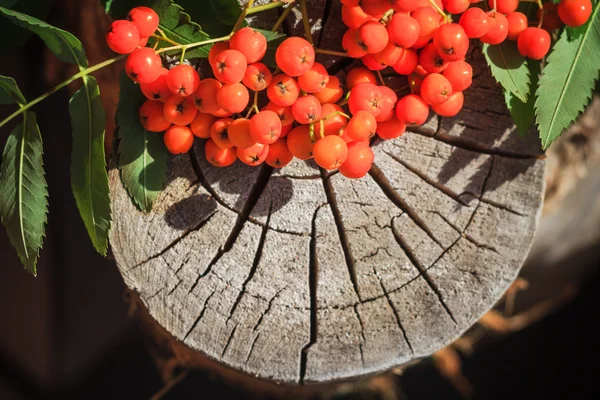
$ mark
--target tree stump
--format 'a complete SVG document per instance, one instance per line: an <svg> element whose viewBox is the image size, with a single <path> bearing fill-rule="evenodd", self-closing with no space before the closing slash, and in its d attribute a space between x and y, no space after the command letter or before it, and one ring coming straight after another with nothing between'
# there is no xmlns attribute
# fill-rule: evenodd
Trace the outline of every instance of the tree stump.
<svg viewBox="0 0 600 400"><path fill-rule="evenodd" d="M327 382L381 371L429 355L452 341L492 307L515 278L529 250L540 214L544 184L544 164L536 134L520 139L507 113L501 90L487 70L478 49L473 50L474 86L466 92L464 110L455 118L431 118L422 128L410 129L403 137L374 145L375 163L367 178L352 180L319 169L311 162L296 161L280 171L266 166L252 168L239 163L224 169L214 168L204 160L203 145L197 143L190 155L171 157L168 184L149 215L138 211L126 193L116 169L110 172L113 215L111 246L120 271L128 287L136 291L157 323L193 350L228 367L261 378L284 383ZM339 2L310 2L314 26L340 32ZM345 61L333 60L327 64L343 77ZM330 49L338 47L332 39Z"/></svg>

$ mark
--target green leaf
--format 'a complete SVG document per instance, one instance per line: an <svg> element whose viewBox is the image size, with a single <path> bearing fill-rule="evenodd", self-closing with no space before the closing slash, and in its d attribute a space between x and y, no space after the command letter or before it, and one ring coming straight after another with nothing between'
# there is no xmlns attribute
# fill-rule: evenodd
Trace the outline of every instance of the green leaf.
<svg viewBox="0 0 600 400"><path fill-rule="evenodd" d="M499 45L493 45L483 44L483 52L487 62L491 69L492 74L498 83L500 83L505 90L512 93L523 102L526 102L528 97L530 81L529 72L525 58L519 53L515 43L511 41L506 41Z"/></svg>
<svg viewBox="0 0 600 400"><path fill-rule="evenodd" d="M149 2L148 0L101 0L105 8L106 12L110 14L114 19L125 19L127 15L131 9L137 6L147 6Z"/></svg>
<svg viewBox="0 0 600 400"><path fill-rule="evenodd" d="M241 13L241 7L237 0L204 0L200 1L194 0L177 0L177 3L183 7L201 27L209 36L214 37L226 36L230 33Z"/></svg>
<svg viewBox="0 0 600 400"><path fill-rule="evenodd" d="M48 205L47 197L48 195L42 157L43 151L41 135L36 120L36 116L33 112L29 111L23 114L23 122L14 129L8 138L3 155L3 163L0 172L0 217L7 231L10 240L26 270L35 276L37 274L36 267L39 251L43 244L45 225L47 221Z"/></svg>
<svg viewBox="0 0 600 400"><path fill-rule="evenodd" d="M188 44L212 39L209 35L201 30L200 25L191 21L190 16L183 11L183 8L169 0L155 0L151 6L157 13L160 21L159 26L168 38L180 44ZM186 58L206 58L211 47L210 45L194 48L186 52ZM159 48L170 47L172 45L164 41L159 41ZM170 55L181 53L181 50L176 50L167 53ZM154 39L148 41L151 46L155 43Z"/></svg>
<svg viewBox="0 0 600 400"><path fill-rule="evenodd" d="M142 126L139 119L139 108L145 99L138 86L129 79L123 72L120 81L120 96L117 114L119 151L118 165L123 183L134 203L141 209L146 212L150 211L155 200L164 187L166 180L168 161L168 152L163 142L163 135L159 133L148 132Z"/></svg>
<svg viewBox="0 0 600 400"><path fill-rule="evenodd" d="M105 256L108 248L108 235L111 223L111 214L108 181L106 166L104 146L105 126L105 114L100 97L100 91L96 81L92 76L85 76L83 80L83 85L71 98L69 104L69 110L73 132L73 142L71 160L71 186L79 211L94 247L101 255Z"/></svg>
<svg viewBox="0 0 600 400"><path fill-rule="evenodd" d="M568 41L568 33L564 31L554 46L551 53L547 59L547 64L544 68L540 79L535 106L536 114L536 121L538 125L543 149L548 148L579 115L588 103L590 99L600 72L600 18L599 11L600 7L596 6L585 29L583 35L573 41Z"/></svg>
<svg viewBox="0 0 600 400"><path fill-rule="evenodd" d="M1 22L0 25L0 37L5 38L10 38L10 40L4 40L0 41L0 51L7 52L11 50L16 49L22 46L33 36L32 32L23 29L19 26L13 24ZM29 15L39 19L44 19L55 0L21 0L16 2L8 0L9 1L4 1L0 0L0 6L12 9L14 11Z"/></svg>
<svg viewBox="0 0 600 400"><path fill-rule="evenodd" d="M255 29L266 37L267 41L267 51L261 62L270 67L276 67L275 55L278 47L285 39L286 35L276 32L272 32L267 30L259 29Z"/></svg>
<svg viewBox="0 0 600 400"><path fill-rule="evenodd" d="M0 7L0 14L4 15L9 21L38 35L45 43L48 48L60 59L65 62L79 65L81 67L87 67L88 64L82 44L75 36L70 33L50 25L38 19L28 15Z"/></svg>
<svg viewBox="0 0 600 400"><path fill-rule="evenodd" d="M535 102L535 91L538 84L540 69L540 62L530 61L529 63L531 78L531 92L526 103L524 103L515 96L510 91L504 91L505 99L508 108L511 114L512 119L516 126L517 130L521 136L525 136L534 122L535 116L534 106Z"/></svg>
<svg viewBox="0 0 600 400"><path fill-rule="evenodd" d="M0 104L25 104L26 100L22 94L16 83L16 82L13 78L0 75Z"/></svg>

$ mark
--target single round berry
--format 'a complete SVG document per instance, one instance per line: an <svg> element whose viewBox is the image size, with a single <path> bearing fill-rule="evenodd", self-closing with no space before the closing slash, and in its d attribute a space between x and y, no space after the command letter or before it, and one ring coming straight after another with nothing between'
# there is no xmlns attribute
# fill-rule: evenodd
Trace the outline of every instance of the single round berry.
<svg viewBox="0 0 600 400"><path fill-rule="evenodd" d="M230 125L228 130L229 138L235 147L240 149L244 149L249 148L253 146L257 143L252 137L250 131L250 120L245 118L238 118L233 121Z"/></svg>
<svg viewBox="0 0 600 400"><path fill-rule="evenodd" d="M244 78L243 78L242 82L245 86L254 91L260 91L264 90L269 86L272 81L273 77L272 73L266 65L261 63L256 63L248 65Z"/></svg>
<svg viewBox="0 0 600 400"><path fill-rule="evenodd" d="M357 141L362 141L367 140L373 137L377 131L377 122L371 113L367 111L362 110L354 114L348 123L346 127L346 133L352 140Z"/></svg>
<svg viewBox="0 0 600 400"><path fill-rule="evenodd" d="M447 67L448 63L440 54L437 49L434 43L430 43L424 47L421 51L419 55L419 64L429 73L440 73Z"/></svg>
<svg viewBox="0 0 600 400"><path fill-rule="evenodd" d="M378 128L377 133L380 138L384 140L389 140L397 138L401 136L405 132L406 128L405 124L400 121L395 117L389 120L378 124Z"/></svg>
<svg viewBox="0 0 600 400"><path fill-rule="evenodd" d="M169 71L165 68L161 68L160 73L157 79L151 82L147 83L141 83L140 88L142 92L148 99L153 100L161 101L164 103L167 99L171 97L172 93L168 87L166 81L166 76Z"/></svg>
<svg viewBox="0 0 600 400"><path fill-rule="evenodd" d="M393 70L400 75L409 75L414 72L418 65L418 56L415 50L409 49L405 49L397 63L392 66Z"/></svg>
<svg viewBox="0 0 600 400"><path fill-rule="evenodd" d="M131 9L127 16L128 20L135 24L139 32L140 38L147 38L154 34L158 27L159 23L159 17L155 11L149 7L139 6Z"/></svg>
<svg viewBox="0 0 600 400"><path fill-rule="evenodd" d="M175 154L182 154L187 153L191 149L194 140L194 136L192 132L189 127L185 126L178 126L174 125L167 129L163 137L164 143L170 153Z"/></svg>
<svg viewBox="0 0 600 400"><path fill-rule="evenodd" d="M249 128L252 139L259 143L266 144L272 144L280 137L282 129L281 121L279 117L275 112L269 110L265 110L256 114L251 118Z"/></svg>
<svg viewBox="0 0 600 400"><path fill-rule="evenodd" d="M339 80L336 76L330 76L329 82L327 84L325 88L321 91L313 94L320 102L322 104L331 103L335 103L341 99L344 93L343 89Z"/></svg>
<svg viewBox="0 0 600 400"><path fill-rule="evenodd" d="M300 90L296 81L292 77L282 74L274 76L273 80L267 89L267 95L270 101L281 106L290 106L295 103L298 98Z"/></svg>
<svg viewBox="0 0 600 400"><path fill-rule="evenodd" d="M284 107L271 102L270 102L261 110L268 110L272 111L276 113L280 119L282 126L288 126L292 125L295 120L290 106Z"/></svg>
<svg viewBox="0 0 600 400"><path fill-rule="evenodd" d="M248 165L253 166L257 166L263 163L266 159L268 155L270 146L260 143L256 143L252 146L244 149L240 148L236 148L236 154L239 160Z"/></svg>
<svg viewBox="0 0 600 400"><path fill-rule="evenodd" d="M420 36L420 26L418 21L414 18L408 15L397 13L392 16L392 17L388 23L387 28L389 36L389 40L399 46L405 48L409 48L414 45Z"/></svg>
<svg viewBox="0 0 600 400"><path fill-rule="evenodd" d="M237 159L236 150L233 148L224 149L218 146L213 140L210 139L206 141L205 148L205 157L208 162L217 167L226 167L232 165Z"/></svg>
<svg viewBox="0 0 600 400"><path fill-rule="evenodd" d="M193 95L194 103L198 110L203 113L215 113L221 109L217 99L217 92L223 85L218 80L210 78L202 79Z"/></svg>
<svg viewBox="0 0 600 400"><path fill-rule="evenodd" d="M546 30L539 28L529 27L519 35L517 42L519 52L524 56L536 60L543 58L549 51L551 43L551 39L549 34Z"/></svg>
<svg viewBox="0 0 600 400"><path fill-rule="evenodd" d="M494 45L499 44L505 41L508 35L508 21L506 17L502 14L498 12L494 13L490 12L489 15L490 26L490 30L483 36L479 39L484 43Z"/></svg>
<svg viewBox="0 0 600 400"><path fill-rule="evenodd" d="M245 57L249 65L250 64L255 63L261 60L267 52L267 41L265 36L258 31L249 27L245 27L237 31L232 37L230 41L230 48L241 52Z"/></svg>
<svg viewBox="0 0 600 400"><path fill-rule="evenodd" d="M232 113L241 113L248 105L250 97L248 90L242 83L224 84L219 90L218 88L216 95L219 106L226 111Z"/></svg>
<svg viewBox="0 0 600 400"><path fill-rule="evenodd" d="M348 122L347 118L343 115L344 111L341 107L335 104L328 103L323 105L322 106L321 118L318 125L315 125L315 129L318 129L320 134L322 126L323 135L339 135L344 128Z"/></svg>
<svg viewBox="0 0 600 400"><path fill-rule="evenodd" d="M140 35L136 26L132 22L125 20L114 20L109 28L105 38L110 49L119 54L128 54L132 52L137 48L140 41Z"/></svg>
<svg viewBox="0 0 600 400"><path fill-rule="evenodd" d="M306 72L302 75L298 77L298 84L301 90L307 93L316 93L322 91L326 87L329 80L329 75L327 71L323 65L319 63L315 62L311 68Z"/></svg>
<svg viewBox="0 0 600 400"><path fill-rule="evenodd" d="M213 65L216 58L220 53L231 48L229 42L218 42L214 44L213 44L209 52L208 57L209 65Z"/></svg>
<svg viewBox="0 0 600 400"><path fill-rule="evenodd" d="M313 157L313 148L314 144L311 139L310 134L309 125L300 125L290 131L287 137L287 145L289 150L293 155L293 156L302 160L307 160Z"/></svg>
<svg viewBox="0 0 600 400"><path fill-rule="evenodd" d="M265 161L267 164L274 168L282 168L287 165L292 161L294 156L289 150L287 146L287 139L279 139L274 143L269 146L269 151Z"/></svg>
<svg viewBox="0 0 600 400"><path fill-rule="evenodd" d="M373 17L378 20L381 20L386 12L391 8L391 3L395 0L371 0L359 2L365 13Z"/></svg>
<svg viewBox="0 0 600 400"><path fill-rule="evenodd" d="M210 128L217 118L210 114L206 113L198 112L196 116L189 126L195 136L202 139L206 139L210 138Z"/></svg>
<svg viewBox="0 0 600 400"><path fill-rule="evenodd" d="M211 127L210 132L211 139L213 140L216 145L224 149L232 148L234 145L229 136L229 126L233 123L233 119L229 118L223 118L215 121Z"/></svg>
<svg viewBox="0 0 600 400"><path fill-rule="evenodd" d="M352 116L362 109L368 111L376 118L381 112L380 108L382 100L381 97L381 93L379 87L370 83L362 83L355 86L350 93L348 104Z"/></svg>
<svg viewBox="0 0 600 400"><path fill-rule="evenodd" d="M173 124L180 126L189 125L195 118L198 112L197 108L195 107L193 99L189 97L187 98L183 98L176 96L172 96L164 103L164 116L166 120Z"/></svg>
<svg viewBox="0 0 600 400"><path fill-rule="evenodd" d="M339 171L344 177L352 179L359 179L365 176L371 168L374 160L374 153L368 144L363 142L352 142L347 145L348 151L346 162L339 167Z"/></svg>
<svg viewBox="0 0 600 400"><path fill-rule="evenodd" d="M321 105L317 98L311 95L307 95L299 98L292 106L292 112L296 121L301 124L307 124L316 122L321 116Z"/></svg>
<svg viewBox="0 0 600 400"><path fill-rule="evenodd" d="M211 65L213 73L216 79L226 84L231 83L237 83L241 82L245 75L247 67L247 62L245 56L237 50L229 49L230 50L225 50L216 55L212 64Z"/></svg>
<svg viewBox="0 0 600 400"><path fill-rule="evenodd" d="M173 94L177 96L184 97L190 96L192 94L196 91L200 83L200 78L198 72L191 66L185 64L181 64L170 69L166 77L166 82L168 87Z"/></svg>
<svg viewBox="0 0 600 400"><path fill-rule="evenodd" d="M410 94L403 97L396 103L396 118L402 123L406 125L421 125L425 123L429 115L429 105L419 96L414 94Z"/></svg>
<svg viewBox="0 0 600 400"><path fill-rule="evenodd" d="M349 90L351 90L357 85L361 83L368 83L377 84L377 79L373 73L368 68L364 67L358 67L350 70L346 77L346 85Z"/></svg>
<svg viewBox="0 0 600 400"><path fill-rule="evenodd" d="M162 66L161 58L153 49L144 47L134 50L127 58L125 68L127 75L134 81L140 83L149 83L155 81L159 76L161 74Z"/></svg>
<svg viewBox="0 0 600 400"><path fill-rule="evenodd" d="M439 27L441 18L437 11L428 6L423 6L416 9L411 13L411 17L417 21L420 27L420 31L419 38L412 47L421 48L433 37L435 30Z"/></svg>
<svg viewBox="0 0 600 400"><path fill-rule="evenodd" d="M377 20L372 16L366 14L362 7L358 5L350 6L343 5L341 13L343 23L348 27L352 29L356 29L360 28L363 24L367 22Z"/></svg>
<svg viewBox="0 0 600 400"><path fill-rule="evenodd" d="M220 118L227 118L232 116L234 114L232 113L227 111L221 108L218 111L210 113L214 116Z"/></svg>
<svg viewBox="0 0 600 400"><path fill-rule="evenodd" d="M282 131L279 139L287 137L288 133L292 130L294 126L292 124L288 125L282 126Z"/></svg>
<svg viewBox="0 0 600 400"><path fill-rule="evenodd" d="M305 39L298 37L290 37L282 42L278 47L276 51L276 62L280 69L288 76L295 77L302 75L312 68L315 61L315 54L313 46Z"/></svg>
<svg viewBox="0 0 600 400"><path fill-rule="evenodd" d="M508 14L516 11L519 4L519 0L488 0L488 4L490 8L493 8L495 2L496 11L503 14Z"/></svg>
<svg viewBox="0 0 600 400"><path fill-rule="evenodd" d="M430 105L435 105L440 104L446 101L452 93L452 87L447 78L440 74L434 73L426 76L423 80L420 91L421 96L426 103Z"/></svg>
<svg viewBox="0 0 600 400"><path fill-rule="evenodd" d="M381 100L379 105L380 113L375 117L377 122L380 123L386 121L390 119L394 116L394 112L395 106L398 100L396 93L390 88L386 86L380 86L379 88Z"/></svg>
<svg viewBox="0 0 600 400"><path fill-rule="evenodd" d="M171 123L165 119L163 111L164 105L161 101L146 100L142 105L139 110L140 120L142 124L147 131L154 132L163 132L171 126Z"/></svg>
<svg viewBox="0 0 600 400"><path fill-rule="evenodd" d="M342 47L350 58L361 58L367 54L367 50L361 41L357 30L351 29L347 30L342 38Z"/></svg>
<svg viewBox="0 0 600 400"><path fill-rule="evenodd" d="M520 33L527 29L528 25L528 20L526 15L520 12L514 12L507 15L506 16L508 24L508 28L507 39L509 40L516 41Z"/></svg>
<svg viewBox="0 0 600 400"><path fill-rule="evenodd" d="M326 136L315 143L313 147L313 154L315 162L321 167L328 170L334 170L338 168L346 161L348 154L348 148L346 142L341 137L333 135Z"/></svg>
<svg viewBox="0 0 600 400"><path fill-rule="evenodd" d="M394 43L390 41L387 45L382 51L378 53L373 55L373 56L377 62L383 65L390 66L394 65L398 61L402 55L404 50L403 48L398 46Z"/></svg>
<svg viewBox="0 0 600 400"><path fill-rule="evenodd" d="M587 22L592 12L593 5L590 0L561 0L558 6L558 14L561 20L567 25L571 27L577 27L582 25Z"/></svg>
<svg viewBox="0 0 600 400"><path fill-rule="evenodd" d="M463 28L465 32L469 38L479 38L483 36L488 32L490 28L490 24L489 19L485 12L482 9L474 7L475 8L470 8L463 13L459 21L459 23Z"/></svg>
<svg viewBox="0 0 600 400"><path fill-rule="evenodd" d="M467 10L471 3L469 0L443 0L443 4L444 8L442 8L451 14L461 14L465 11Z"/></svg>
<svg viewBox="0 0 600 400"><path fill-rule="evenodd" d="M362 62L364 66L373 71L380 71L386 68L388 66L387 65L379 63L373 54L367 54L361 58Z"/></svg>
<svg viewBox="0 0 600 400"><path fill-rule="evenodd" d="M472 82L473 70L470 64L462 60L450 63L443 73L444 77L446 77L451 84L453 92L461 92L465 90L471 86Z"/></svg>
<svg viewBox="0 0 600 400"><path fill-rule="evenodd" d="M364 23L358 30L359 42L363 48L367 51L368 54L375 54L381 52L387 45L389 41L389 37L388 32L384 25L375 21Z"/></svg>
<svg viewBox="0 0 600 400"><path fill-rule="evenodd" d="M433 111L437 114L443 117L452 117L458 114L458 112L462 109L464 101L464 96L462 92L456 92L451 95L448 100L443 103L436 105L432 106Z"/></svg>
<svg viewBox="0 0 600 400"><path fill-rule="evenodd" d="M442 58L447 61L456 61L464 58L467 53L469 46L469 39L461 25L453 23L441 25L434 34L433 41L435 47Z"/></svg>

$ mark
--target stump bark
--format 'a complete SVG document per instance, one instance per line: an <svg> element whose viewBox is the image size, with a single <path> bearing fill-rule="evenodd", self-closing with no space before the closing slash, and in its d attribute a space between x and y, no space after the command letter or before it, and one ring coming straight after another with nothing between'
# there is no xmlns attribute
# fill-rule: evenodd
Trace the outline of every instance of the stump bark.
<svg viewBox="0 0 600 400"><path fill-rule="evenodd" d="M536 134L520 139L506 111L501 90L486 69L478 48L472 52L475 73L474 86L465 93L465 108L456 118L431 118L424 126L409 130L403 137L374 145L375 163L367 178L352 180L318 169L314 163L298 161L279 171L266 166L252 168L239 163L224 169L214 168L203 159L203 146L197 143L190 155L171 157L168 184L151 213L143 215L131 202L115 169L110 172L114 219L110 245L127 286L137 292L156 322L191 349L230 368L261 378L287 383L327 382L377 372L428 355L450 343L492 307L515 278L529 250L540 214L544 182L544 164ZM340 32L339 2L311 2L311 13L318 42L322 32ZM321 60L343 77L346 61L330 58ZM329 49L337 49L338 34L332 34ZM293 22L286 29L299 29Z"/></svg>

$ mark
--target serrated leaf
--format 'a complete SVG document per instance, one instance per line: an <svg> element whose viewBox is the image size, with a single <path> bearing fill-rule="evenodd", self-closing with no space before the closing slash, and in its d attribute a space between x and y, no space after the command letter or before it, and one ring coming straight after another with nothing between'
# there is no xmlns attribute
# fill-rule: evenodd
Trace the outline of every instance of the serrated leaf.
<svg viewBox="0 0 600 400"><path fill-rule="evenodd" d="M159 133L149 132L144 129L139 120L139 108L145 99L138 86L133 83L123 72L120 81L120 96L117 114L118 136L119 143L118 148L118 167L121 173L121 178L124 185L133 201L142 210L149 213L155 200L164 187L166 180L168 161L168 152L163 142L163 135Z"/></svg>
<svg viewBox="0 0 600 400"><path fill-rule="evenodd" d="M523 56L519 53L515 43L511 41L506 41L498 45L493 45L483 44L483 52L487 62L496 81L501 84L504 89L511 92L521 101L526 102L529 94L530 77L527 62Z"/></svg>
<svg viewBox="0 0 600 400"><path fill-rule="evenodd" d="M172 2L172 0L155 0L151 6L157 13L160 21L159 26L168 38L180 44L189 44L208 40L212 38L206 33L202 31L200 25L192 21L189 15L185 13L182 7ZM211 45L204 46L191 49L186 52L186 58L207 58ZM164 41L159 41L158 48L170 47L172 45ZM180 49L166 53L170 55L182 53ZM151 46L155 43L154 38L148 42Z"/></svg>
<svg viewBox="0 0 600 400"><path fill-rule="evenodd" d="M16 127L11 133L4 148L2 167L0 171L0 218L7 231L10 240L26 270L35 276L37 272L36 267L39 252L43 244L45 225L47 221L48 205L47 197L48 195L42 156L43 152L42 139L36 120L36 116L32 111L23 113L23 122Z"/></svg>
<svg viewBox="0 0 600 400"><path fill-rule="evenodd" d="M2 7L0 7L0 13L11 22L36 34L43 40L48 48L62 61L78 65L81 67L87 67L88 63L86 58L84 49L81 43L75 36L68 32L50 25L34 17Z"/></svg>
<svg viewBox="0 0 600 400"><path fill-rule="evenodd" d="M200 1L194 0L176 0L193 19L197 23L201 26L202 30L212 37L226 36L230 33L241 13L241 8L238 0L204 0Z"/></svg>
<svg viewBox="0 0 600 400"><path fill-rule="evenodd" d="M536 121L538 125L543 148L545 149L560 136L565 129L578 117L588 103L600 73L600 18L599 11L600 7L596 6L587 24L583 35L573 41L568 41L568 33L564 31L554 46L548 58L540 79L535 106L536 114Z"/></svg>
<svg viewBox="0 0 600 400"><path fill-rule="evenodd" d="M531 92L526 103L524 103L515 96L510 91L504 91L505 101L510 112L512 119L516 126L517 130L521 136L526 135L534 122L535 118L534 103L535 105L535 93L538 84L540 69L540 62L530 61L529 64L531 80Z"/></svg>
<svg viewBox="0 0 600 400"><path fill-rule="evenodd" d="M18 87L18 86L13 78L0 75L0 104L25 104L26 100Z"/></svg>
<svg viewBox="0 0 600 400"><path fill-rule="evenodd" d="M94 247L101 255L105 256L108 248L108 235L111 223L111 214L108 181L106 166L104 146L105 126L105 114L100 97L100 91L96 81L92 76L85 76L83 80L83 85L71 98L69 102L69 111L71 119L73 142L71 160L71 187L81 216Z"/></svg>

